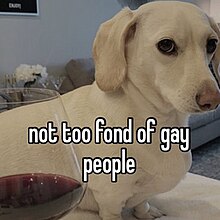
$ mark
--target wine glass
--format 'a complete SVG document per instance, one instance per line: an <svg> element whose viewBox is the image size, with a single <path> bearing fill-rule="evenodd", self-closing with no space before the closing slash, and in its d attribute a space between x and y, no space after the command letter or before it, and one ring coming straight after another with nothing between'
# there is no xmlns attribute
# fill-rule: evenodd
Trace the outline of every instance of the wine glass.
<svg viewBox="0 0 220 220"><path fill-rule="evenodd" d="M87 186L81 180L82 175L80 166L78 162L77 149L71 144L63 144L61 137L61 122L64 121L68 122L68 118L64 109L60 95L56 91L45 89L15 88L0 89L0 188L0 220L10 220L14 219L19 220L59 219L78 205L84 195ZM49 123L55 129L57 128L56 132L49 129Z"/></svg>
<svg viewBox="0 0 220 220"><path fill-rule="evenodd" d="M50 76L49 77L49 78L56 90L59 91L60 88L65 78L65 76L56 76L52 75Z"/></svg>

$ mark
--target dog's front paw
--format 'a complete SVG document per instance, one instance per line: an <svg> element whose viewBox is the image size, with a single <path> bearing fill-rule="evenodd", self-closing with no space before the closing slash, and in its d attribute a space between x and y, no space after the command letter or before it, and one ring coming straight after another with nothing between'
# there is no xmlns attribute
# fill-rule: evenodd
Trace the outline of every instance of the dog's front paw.
<svg viewBox="0 0 220 220"><path fill-rule="evenodd" d="M136 218L141 219L152 219L159 218L165 215L163 212L156 208L152 206L150 206L147 202L145 206L146 208L147 206L147 208L143 210L144 209L135 209L134 213L133 213Z"/></svg>

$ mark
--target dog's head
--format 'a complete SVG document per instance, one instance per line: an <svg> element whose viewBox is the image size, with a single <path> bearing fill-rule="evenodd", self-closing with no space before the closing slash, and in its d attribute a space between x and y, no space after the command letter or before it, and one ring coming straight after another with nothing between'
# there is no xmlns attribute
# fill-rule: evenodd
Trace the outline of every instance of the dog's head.
<svg viewBox="0 0 220 220"><path fill-rule="evenodd" d="M197 7L189 3L175 2L155 2L143 5L138 10L132 11L127 8L123 10L110 20L102 24L98 32L94 43L93 54L95 62L96 72L96 81L100 89L104 91L113 91L125 87L127 83L132 83L140 92L147 99L151 96L150 91L152 91L155 97L171 105L180 112L189 113L210 110L215 108L220 102L220 94L218 86L220 82L220 77L218 72L218 68L220 60L220 43L219 45L220 32L217 24ZM208 67L212 62L214 71L213 74Z"/></svg>

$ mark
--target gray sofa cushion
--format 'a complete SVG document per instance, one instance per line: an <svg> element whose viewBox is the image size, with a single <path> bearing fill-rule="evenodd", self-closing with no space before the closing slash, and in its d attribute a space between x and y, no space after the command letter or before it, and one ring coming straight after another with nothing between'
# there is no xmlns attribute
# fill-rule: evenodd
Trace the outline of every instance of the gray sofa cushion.
<svg viewBox="0 0 220 220"><path fill-rule="evenodd" d="M62 84L60 88L60 93L65 93L69 91L71 91L82 86L92 84L95 79L94 75L95 73L94 65L92 57L87 59L77 59L75 60L73 59L68 62L65 69L66 69L66 77Z"/></svg>
<svg viewBox="0 0 220 220"><path fill-rule="evenodd" d="M215 111L203 113L201 114L195 114L190 117L189 122L190 127L193 129L200 127L201 127L218 119L220 119L220 107L218 107Z"/></svg>
<svg viewBox="0 0 220 220"><path fill-rule="evenodd" d="M94 68L94 64L92 58L88 59L83 59L71 60L66 66L67 75L68 75L72 82L75 87L76 88L89 84L91 84L94 80L94 72L95 72Z"/></svg>

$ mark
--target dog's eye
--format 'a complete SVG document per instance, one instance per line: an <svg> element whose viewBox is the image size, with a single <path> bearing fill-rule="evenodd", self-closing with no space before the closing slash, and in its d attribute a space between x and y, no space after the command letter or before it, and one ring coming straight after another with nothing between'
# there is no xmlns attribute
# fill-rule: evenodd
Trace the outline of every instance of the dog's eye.
<svg viewBox="0 0 220 220"><path fill-rule="evenodd" d="M211 54L214 53L217 47L218 40L216 39L210 39L207 41L206 50L207 48L207 53Z"/></svg>
<svg viewBox="0 0 220 220"><path fill-rule="evenodd" d="M170 39L164 39L160 41L157 45L158 50L163 53L168 55L172 55L176 53L177 52L176 47L176 45L174 41Z"/></svg>

